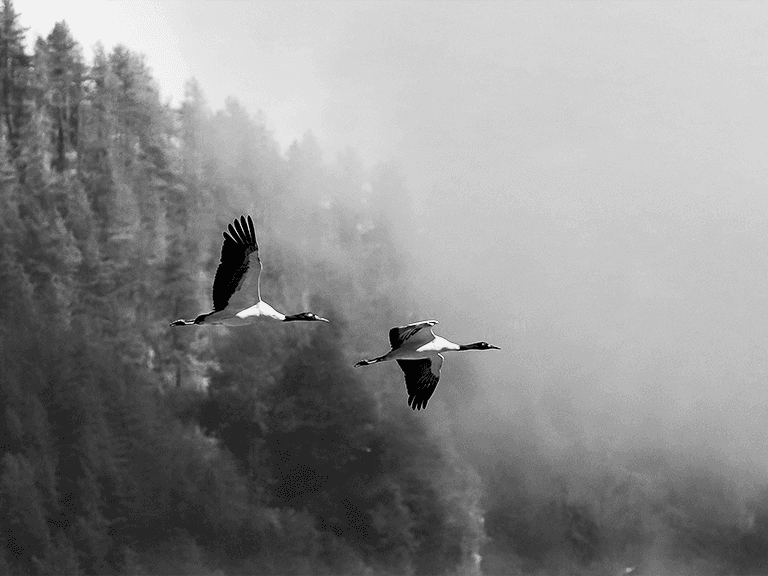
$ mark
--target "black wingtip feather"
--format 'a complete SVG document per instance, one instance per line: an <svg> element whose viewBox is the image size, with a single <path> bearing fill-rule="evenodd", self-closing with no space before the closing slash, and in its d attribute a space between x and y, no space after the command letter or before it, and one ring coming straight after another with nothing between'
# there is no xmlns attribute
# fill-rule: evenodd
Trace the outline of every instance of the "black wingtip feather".
<svg viewBox="0 0 768 576"><path fill-rule="evenodd" d="M413 410L421 410L422 408L426 408L427 402L428 401L422 401L418 399L414 396L413 396L409 398L409 403L408 401L409 406L411 406Z"/></svg>
<svg viewBox="0 0 768 576"><path fill-rule="evenodd" d="M247 218L241 215L239 219L235 218L232 223L228 224L229 238L232 241L236 243L248 246L252 246L256 244L255 238L256 238L254 223L250 215ZM227 237L226 231L224 235L226 239Z"/></svg>
<svg viewBox="0 0 768 576"><path fill-rule="evenodd" d="M228 224L222 234L224 239L221 251L220 261L214 277L213 288L213 303L215 311L224 310L228 304L230 297L241 288L249 267L248 256L258 249L255 240L255 228L249 214L247 220L243 214Z"/></svg>
<svg viewBox="0 0 768 576"><path fill-rule="evenodd" d="M245 217L241 216L241 223L244 231L244 235L249 246L250 245L254 244L255 234L252 233L251 228Z"/></svg>
<svg viewBox="0 0 768 576"><path fill-rule="evenodd" d="M235 228L237 231L239 238L242 243L246 243L247 241L245 234L242 228L239 220L235 219L233 223Z"/></svg>

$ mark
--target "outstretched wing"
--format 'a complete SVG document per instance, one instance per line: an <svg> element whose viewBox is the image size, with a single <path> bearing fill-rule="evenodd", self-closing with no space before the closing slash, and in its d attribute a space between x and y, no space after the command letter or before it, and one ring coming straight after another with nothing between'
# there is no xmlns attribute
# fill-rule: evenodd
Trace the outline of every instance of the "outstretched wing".
<svg viewBox="0 0 768 576"><path fill-rule="evenodd" d="M257 296L260 301L260 277L262 266L260 260L253 221L250 215L246 218L242 216L228 225L228 231L223 232L224 240L222 247L220 260L213 283L213 311L219 311L226 308L232 295L241 288L249 271L255 273L257 278Z"/></svg>
<svg viewBox="0 0 768 576"><path fill-rule="evenodd" d="M417 360L396 360L404 374L406 387L408 395L408 405L415 410L426 408L428 401L437 387L444 358L441 354L436 354L431 359Z"/></svg>
<svg viewBox="0 0 768 576"><path fill-rule="evenodd" d="M418 322L403 326L391 328L389 334L390 346L394 349L401 347L406 340L409 340L415 344L425 344L435 337L434 333L430 330L423 331L422 329L436 325L439 322L432 320Z"/></svg>

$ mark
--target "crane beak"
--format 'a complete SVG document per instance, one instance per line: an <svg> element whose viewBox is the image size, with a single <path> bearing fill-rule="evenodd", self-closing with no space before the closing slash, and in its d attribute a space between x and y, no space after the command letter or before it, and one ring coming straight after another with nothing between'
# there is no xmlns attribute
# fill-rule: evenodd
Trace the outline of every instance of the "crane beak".
<svg viewBox="0 0 768 576"><path fill-rule="evenodd" d="M329 323L329 320L318 316L316 316L315 319L316 321L320 321L324 322Z"/></svg>
<svg viewBox="0 0 768 576"><path fill-rule="evenodd" d="M489 348L492 349L500 350L501 348L497 346L493 345L490 345L489 343Z"/></svg>

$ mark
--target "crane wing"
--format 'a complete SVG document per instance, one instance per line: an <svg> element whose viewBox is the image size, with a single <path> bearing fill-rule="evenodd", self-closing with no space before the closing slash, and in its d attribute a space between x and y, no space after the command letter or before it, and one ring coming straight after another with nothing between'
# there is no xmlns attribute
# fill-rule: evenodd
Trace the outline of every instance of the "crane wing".
<svg viewBox="0 0 768 576"><path fill-rule="evenodd" d="M430 358L422 360L396 360L404 374L405 382L408 395L408 405L415 410L426 408L428 401L437 387L444 358L441 354L436 354Z"/></svg>
<svg viewBox="0 0 768 576"><path fill-rule="evenodd" d="M430 330L422 331L423 328L430 328L439 322L432 320L426 320L398 327L393 327L389 332L389 338L392 349L399 348L407 340L418 346L418 345L425 344L430 341L435 337L434 333Z"/></svg>
<svg viewBox="0 0 768 576"><path fill-rule="evenodd" d="M228 230L223 233L224 241L222 245L220 261L213 281L213 311L219 311L226 308L232 295L241 288L248 274L252 271L256 276L258 300L261 300L260 293L260 278L262 267L260 259L253 221L250 215L246 218L242 216L228 225Z"/></svg>

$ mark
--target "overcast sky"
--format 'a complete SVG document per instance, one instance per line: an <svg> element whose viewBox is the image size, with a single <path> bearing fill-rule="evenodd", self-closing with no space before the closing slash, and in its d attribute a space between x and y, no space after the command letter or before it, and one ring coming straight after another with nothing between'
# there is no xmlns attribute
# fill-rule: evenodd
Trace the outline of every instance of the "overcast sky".
<svg viewBox="0 0 768 576"><path fill-rule="evenodd" d="M397 155L420 163L419 177L441 172L439 155L464 153L451 139L471 133L484 140L509 137L507 108L526 99L519 86L521 74L537 76L554 70L577 83L573 110L581 114L595 113L601 105L622 133L631 138L668 141L673 134L653 134L663 113L672 125L685 125L715 108L742 122L742 128L758 130L746 113L760 109L753 90L766 84L766 4L759 2L666 2L564 3L469 1L378 2L154 1L89 1L23 0L15 3L31 36L48 33L56 21L65 18L87 51L99 39L109 47L120 41L145 54L166 98L180 99L186 79L196 76L212 106L220 107L227 95L236 95L251 111L264 110L268 125L284 147L311 128L330 154L351 144L369 163ZM725 87L712 82L734 83L731 93L740 92L747 110L728 110L733 103ZM638 100L637 111L617 115L617 98ZM764 148L742 158L741 170L752 171L755 158L764 157ZM681 109L659 110L676 90ZM597 88L602 99L579 111L578 100L593 99Z"/></svg>
<svg viewBox="0 0 768 576"><path fill-rule="evenodd" d="M287 2L95 2L27 0L15 3L31 33L47 34L57 20L65 18L86 51L99 38L108 48L119 41L144 54L166 98L179 99L187 77L196 76L212 108L220 108L226 95L235 95L252 113L261 110L283 148L311 128L332 161L337 151L351 145L368 163L397 158L413 191L422 235L402 238L413 268L410 278L423 290L423 317L439 317L442 334L460 340L486 339L505 348L504 354L477 354L470 362L482 371L479 411L499 411L510 420L521 410L534 414L562 442L581 432L607 441L662 429L665 443L710 442L728 454L764 455L768 369L765 289L768 218L768 2L729 2ZM460 385L449 369L440 386Z"/></svg>

